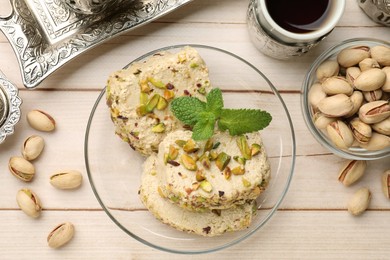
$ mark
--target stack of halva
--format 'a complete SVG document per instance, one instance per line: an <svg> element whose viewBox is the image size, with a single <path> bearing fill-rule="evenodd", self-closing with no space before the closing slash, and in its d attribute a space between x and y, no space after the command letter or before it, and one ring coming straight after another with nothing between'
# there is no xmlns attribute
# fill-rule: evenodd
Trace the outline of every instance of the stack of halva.
<svg viewBox="0 0 390 260"><path fill-rule="evenodd" d="M130 67L114 73L109 77L107 87L107 103L111 111L111 117L118 135L134 149L147 157L143 165L139 195L142 202L157 219L179 230L205 236L217 236L229 231L241 230L250 226L257 212L256 199L266 188L270 179L270 167L260 134L256 132L239 136L232 136L227 132L216 131L210 139L202 141L192 140L192 131L175 118L169 108L170 101L179 96L193 96L203 100L211 88L207 66L197 51L189 46L176 53L164 52L158 53L144 61L133 63Z"/></svg>

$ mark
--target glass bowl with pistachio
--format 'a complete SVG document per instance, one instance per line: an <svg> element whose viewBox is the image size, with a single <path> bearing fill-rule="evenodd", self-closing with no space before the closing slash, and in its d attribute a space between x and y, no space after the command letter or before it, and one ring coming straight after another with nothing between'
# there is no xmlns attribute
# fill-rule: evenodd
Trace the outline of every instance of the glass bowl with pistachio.
<svg viewBox="0 0 390 260"><path fill-rule="evenodd" d="M310 67L303 81L301 102L304 118L310 131L319 143L335 154L344 158L359 160L374 160L390 156L390 43L379 39L359 38L353 38L342 42L330 48L320 55Z"/></svg>
<svg viewBox="0 0 390 260"><path fill-rule="evenodd" d="M261 71L240 57L221 49L202 45L177 45L162 48L141 56L122 69L114 70L108 77L106 88L99 95L91 113L86 132L85 147L85 160L90 183L97 199L105 211L117 226L130 236L147 245L164 251L187 254L212 252L239 243L261 229L273 216L287 192L293 173L295 162L295 138L291 118L281 95Z"/></svg>

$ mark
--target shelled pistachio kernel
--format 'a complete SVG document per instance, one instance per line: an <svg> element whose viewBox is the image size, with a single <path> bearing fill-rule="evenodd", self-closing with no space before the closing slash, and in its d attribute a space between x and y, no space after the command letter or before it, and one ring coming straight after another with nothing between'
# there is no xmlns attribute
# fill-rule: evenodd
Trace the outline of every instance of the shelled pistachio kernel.
<svg viewBox="0 0 390 260"><path fill-rule="evenodd" d="M348 212L349 212L353 215L357 216L362 214L368 208L371 198L371 192L366 188L361 188L355 192L348 202Z"/></svg>
<svg viewBox="0 0 390 260"><path fill-rule="evenodd" d="M343 184L346 186L350 186L351 185L357 181L364 175L367 164L367 162L362 160L349 160L351 161L347 161L341 169L339 173L339 175L338 180Z"/></svg>
<svg viewBox="0 0 390 260"><path fill-rule="evenodd" d="M67 170L65 171L60 171L53 174L50 178L50 184L56 188L61 189L67 190L68 189L75 189L81 186L83 178L81 173L79 171L73 170Z"/></svg>
<svg viewBox="0 0 390 260"><path fill-rule="evenodd" d="M73 224L69 222L65 222L56 226L49 234L47 238L47 242L50 248L57 248L61 247L67 243L73 238L75 231L74 226Z"/></svg>
<svg viewBox="0 0 390 260"><path fill-rule="evenodd" d="M32 180L35 174L35 169L34 165L25 159L21 157L17 157L15 156L10 158L8 166L11 173L16 177L24 181L28 182Z"/></svg>
<svg viewBox="0 0 390 260"><path fill-rule="evenodd" d="M29 189L25 188L24 189L20 189L17 193L16 197L17 203L21 210L27 215L33 218L35 218L39 217L41 212L42 208L40 200L36 194Z"/></svg>
<svg viewBox="0 0 390 260"><path fill-rule="evenodd" d="M390 170L386 170L382 175L382 188L384 195L388 198L390 198Z"/></svg>
<svg viewBox="0 0 390 260"><path fill-rule="evenodd" d="M35 109L36 110L31 110L27 115L27 120L30 126L36 130L40 131L49 132L54 130L56 125L56 123L53 117L44 111Z"/></svg>
<svg viewBox="0 0 390 260"><path fill-rule="evenodd" d="M40 155L43 150L45 145L44 140L41 136L37 135L33 135L26 138L26 139L23 143L22 150L22 154L25 159L30 161L35 159Z"/></svg>

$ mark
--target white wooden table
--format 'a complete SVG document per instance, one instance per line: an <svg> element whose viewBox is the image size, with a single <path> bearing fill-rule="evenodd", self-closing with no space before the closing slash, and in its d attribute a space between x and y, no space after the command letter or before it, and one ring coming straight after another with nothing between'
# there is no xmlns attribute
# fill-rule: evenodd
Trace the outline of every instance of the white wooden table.
<svg viewBox="0 0 390 260"><path fill-rule="evenodd" d="M189 4L156 21L115 38L73 60L44 81L36 90L28 91L23 86L16 58L4 35L0 35L0 68L20 89L23 116L13 135L0 145L0 259L184 259L299 259L390 259L390 201L383 196L380 186L380 174L390 167L390 158L369 162L367 173L359 183L347 188L337 181L337 172L345 160L335 156L318 144L310 134L303 120L300 107L300 91L302 79L311 62L325 49L345 39L356 37L372 37L390 41L390 28L381 26L371 21L360 9L355 0L348 0L344 16L335 29L324 42L306 56L289 61L280 61L269 58L258 52L249 40L245 19L248 0L195 0ZM186 256L167 253L150 248L128 236L114 224L100 207L89 184L84 163L84 135L90 111L109 73L122 67L135 58L149 51L163 46L183 43L205 44L228 50L244 58L261 70L281 92L293 119L297 142L296 170L290 189L280 208L266 226L250 238L228 249L211 254ZM10 174L7 168L9 156L20 155L20 149L23 139L34 132L27 124L25 114L35 107L47 111L57 119L58 127L54 133L43 134L47 144L43 156L35 163L37 174L33 182L28 184L21 182ZM84 176L84 184L79 190L69 192L54 190L47 180L49 175L56 170L64 168L80 169ZM44 209L40 219L31 219L21 212L15 200L17 190L26 186L39 193ZM46 238L48 233L56 224L64 221L73 221L77 231L73 240L59 251L47 247ZM351 194L361 186L369 187L373 195L369 210L359 217L352 217L346 210L346 203ZM6 14L9 9L8 0L0 0L0 14Z"/></svg>

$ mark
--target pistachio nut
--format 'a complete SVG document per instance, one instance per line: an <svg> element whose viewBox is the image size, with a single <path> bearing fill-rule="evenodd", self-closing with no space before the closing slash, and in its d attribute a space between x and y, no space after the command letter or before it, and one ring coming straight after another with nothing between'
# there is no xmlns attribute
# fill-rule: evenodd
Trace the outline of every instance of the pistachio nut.
<svg viewBox="0 0 390 260"><path fill-rule="evenodd" d="M369 102L376 101L381 99L383 93L382 89L376 89L378 90L368 91L363 91L363 95L366 101Z"/></svg>
<svg viewBox="0 0 390 260"><path fill-rule="evenodd" d="M33 110L27 113L27 120L30 126L36 130L40 131L49 132L54 130L56 125L56 123L52 116L45 112L41 110Z"/></svg>
<svg viewBox="0 0 390 260"><path fill-rule="evenodd" d="M349 83L344 77L337 76L333 76L324 80L322 83L322 88L325 93L329 95L341 94L345 94L349 96L353 93L353 88Z"/></svg>
<svg viewBox="0 0 390 260"><path fill-rule="evenodd" d="M359 67L361 71L363 71L373 68L380 68L380 66L376 60L371 58L366 58L360 62L359 63Z"/></svg>
<svg viewBox="0 0 390 260"><path fill-rule="evenodd" d="M200 182L200 187L203 191L208 192L208 193L212 191L212 187L211 183L206 180L204 180Z"/></svg>
<svg viewBox="0 0 390 260"><path fill-rule="evenodd" d="M24 141L22 149L22 154L25 159L30 161L35 159L40 155L43 150L44 146L44 140L41 136L37 135L34 135L30 136Z"/></svg>
<svg viewBox="0 0 390 260"><path fill-rule="evenodd" d="M386 170L382 175L382 190L384 194L387 198L390 198L390 170Z"/></svg>
<svg viewBox="0 0 390 260"><path fill-rule="evenodd" d="M356 67L350 67L346 69L346 76L345 74L346 80L352 85L350 86L354 86L354 82L356 79L361 73L361 72L360 68Z"/></svg>
<svg viewBox="0 0 390 260"><path fill-rule="evenodd" d="M313 115L313 121L315 125L318 129L326 129L327 125L336 120L338 119L336 118L328 117L322 113L320 112L318 112Z"/></svg>
<svg viewBox="0 0 390 260"><path fill-rule="evenodd" d="M372 125L372 129L381 134L385 135L390 136L390 117L388 117L388 118L380 122L376 123Z"/></svg>
<svg viewBox="0 0 390 260"><path fill-rule="evenodd" d="M353 107L351 111L344 116L347 117L347 118L353 116L358 112L360 108L363 103L364 99L363 95L361 91L354 91L352 95L351 94L350 99L353 105Z"/></svg>
<svg viewBox="0 0 390 260"><path fill-rule="evenodd" d="M362 91L370 91L378 89L382 87L386 81L386 74L381 69L377 68L373 68L362 72L355 80L354 83L354 87Z"/></svg>
<svg viewBox="0 0 390 260"><path fill-rule="evenodd" d="M230 161L232 157L224 152L220 152L222 153L219 153L217 159L216 157L215 163L219 170L222 171L223 171Z"/></svg>
<svg viewBox="0 0 390 260"><path fill-rule="evenodd" d="M360 146L365 149L370 151L374 151L384 149L390 147L390 137L386 135L381 134L374 132L373 132L371 137L368 143L361 143Z"/></svg>
<svg viewBox="0 0 390 260"><path fill-rule="evenodd" d="M370 48L367 46L355 46L353 47L344 49L339 52L337 56L337 60L339 64L343 67L347 68L356 65L363 60L370 57L370 52L369 54Z"/></svg>
<svg viewBox="0 0 390 260"><path fill-rule="evenodd" d="M308 99L309 103L314 107L312 108L317 108L318 103L327 96L323 89L322 90L322 85L319 83L314 83L309 90L308 95Z"/></svg>
<svg viewBox="0 0 390 260"><path fill-rule="evenodd" d="M383 68L382 67L382 71L386 74L386 80L383 86L382 87L382 91L386 92L390 92L390 66L388 66Z"/></svg>
<svg viewBox="0 0 390 260"><path fill-rule="evenodd" d="M359 143L367 143L370 139L372 135L372 130L371 126L363 122L358 118L355 118L350 121L350 127L355 138Z"/></svg>
<svg viewBox="0 0 390 260"><path fill-rule="evenodd" d="M60 171L53 174L50 178L50 184L59 189L75 189L79 187L82 183L83 178L81 173L79 171L73 170L67 170L65 171Z"/></svg>
<svg viewBox="0 0 390 260"><path fill-rule="evenodd" d="M186 154L182 154L181 157L181 161L184 167L189 170L192 171L196 171L197 169L196 161L190 156Z"/></svg>
<svg viewBox="0 0 390 260"><path fill-rule="evenodd" d="M74 226L73 224L69 222L65 222L56 226L49 234L47 238L47 242L50 248L58 248L64 245L70 241L73 237L75 232Z"/></svg>
<svg viewBox="0 0 390 260"><path fill-rule="evenodd" d="M339 173L338 179L343 185L348 186L352 185L354 183L360 179L364 174L366 169L367 163L366 161L360 160L349 160L351 161L347 161L341 169Z"/></svg>
<svg viewBox="0 0 390 260"><path fill-rule="evenodd" d="M244 158L247 160L250 160L252 156L251 154L251 150L246 138L243 134L236 139L236 142L243 157Z"/></svg>
<svg viewBox="0 0 390 260"><path fill-rule="evenodd" d="M349 113L354 107L354 105L351 100L347 95L343 94L338 94L336 95L330 96L323 99L318 103L318 109L324 114L329 117L340 117L345 115Z"/></svg>
<svg viewBox="0 0 390 260"><path fill-rule="evenodd" d="M359 110L359 118L364 122L368 124L374 124L379 122L382 121L390 116L390 106L389 101L379 100L380 101L375 101L367 103L361 106Z"/></svg>
<svg viewBox="0 0 390 260"><path fill-rule="evenodd" d="M371 51L371 57L377 61L381 66L390 66L390 48L382 45L378 45L371 48L370 53Z"/></svg>
<svg viewBox="0 0 390 260"><path fill-rule="evenodd" d="M35 218L39 217L42 209L41 203L37 195L29 189L25 188L24 189L20 189L17 193L16 198L17 203L21 210L27 215L33 218Z"/></svg>
<svg viewBox="0 0 390 260"><path fill-rule="evenodd" d="M358 190L357 190L350 199L348 203L348 212L356 216L361 215L368 208L371 198L371 192L366 188L362 188Z"/></svg>
<svg viewBox="0 0 390 260"><path fill-rule="evenodd" d="M15 156L10 158L8 166L11 173L16 177L24 181L28 182L32 180L35 174L35 168L33 164L25 159L21 157L17 157Z"/></svg>
<svg viewBox="0 0 390 260"><path fill-rule="evenodd" d="M321 82L327 78L338 75L339 71L339 65L337 61L333 60L327 60L320 64L317 69L316 72L317 79Z"/></svg>
<svg viewBox="0 0 390 260"><path fill-rule="evenodd" d="M326 129L329 137L334 144L338 147L342 149L347 149L353 145L354 139L352 132L348 126L344 122L340 120L336 120L328 125Z"/></svg>

